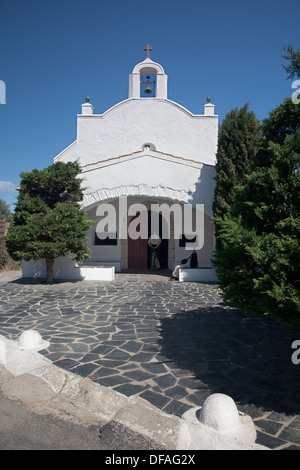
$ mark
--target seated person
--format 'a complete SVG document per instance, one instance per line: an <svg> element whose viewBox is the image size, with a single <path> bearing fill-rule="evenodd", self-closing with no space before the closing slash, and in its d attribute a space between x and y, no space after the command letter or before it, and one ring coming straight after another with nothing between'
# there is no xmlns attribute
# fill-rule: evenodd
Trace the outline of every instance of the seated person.
<svg viewBox="0 0 300 470"><path fill-rule="evenodd" d="M198 260L196 250L191 250L191 254L189 258L186 260L190 259L190 264L189 266L182 263L182 264L176 266L171 276L171 280L178 280L179 278L179 269L183 268L188 269L193 269L198 267Z"/></svg>

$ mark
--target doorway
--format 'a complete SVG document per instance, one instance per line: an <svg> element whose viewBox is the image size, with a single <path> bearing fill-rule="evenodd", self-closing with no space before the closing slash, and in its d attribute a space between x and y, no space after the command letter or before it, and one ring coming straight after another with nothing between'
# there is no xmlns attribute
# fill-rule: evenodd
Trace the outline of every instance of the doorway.
<svg viewBox="0 0 300 470"><path fill-rule="evenodd" d="M150 269L151 265L151 259L152 253L151 249L148 245L148 240L140 238L135 240L128 237L128 269ZM168 239L162 239L162 230L163 219L160 213L159 216L159 235L163 241L157 250L157 254L160 264L161 269L168 269ZM148 239L151 235L151 212L149 209L148 214ZM139 216L133 217L130 222Z"/></svg>

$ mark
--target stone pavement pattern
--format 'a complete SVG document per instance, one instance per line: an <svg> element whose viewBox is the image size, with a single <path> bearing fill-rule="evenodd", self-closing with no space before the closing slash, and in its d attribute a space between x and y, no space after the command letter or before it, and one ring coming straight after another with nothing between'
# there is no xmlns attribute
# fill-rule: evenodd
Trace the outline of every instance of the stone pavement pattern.
<svg viewBox="0 0 300 470"><path fill-rule="evenodd" d="M213 393L220 392L232 397L240 410L252 417L257 428L257 443L273 449L300 449L300 365L294 365L291 360L293 340L300 340L300 331L285 327L271 320L259 320L250 314L229 306L222 300L218 286L211 284L170 282L167 276L153 275L118 274L114 282L64 282L48 286L39 282L21 280L13 282L0 282L0 334L17 341L21 333L29 329L36 329L50 344L49 348L39 352L58 366L128 396L138 395L165 412L179 416L192 407L201 406L206 398Z"/></svg>

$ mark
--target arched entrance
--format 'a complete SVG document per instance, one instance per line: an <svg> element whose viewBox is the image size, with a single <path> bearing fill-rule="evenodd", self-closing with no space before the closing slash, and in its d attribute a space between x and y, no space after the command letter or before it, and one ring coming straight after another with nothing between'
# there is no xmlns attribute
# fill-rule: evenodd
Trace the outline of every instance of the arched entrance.
<svg viewBox="0 0 300 470"><path fill-rule="evenodd" d="M148 244L148 239L138 238L135 240L129 237L128 238L128 269L150 269L151 265L151 261L152 251ZM168 240L162 238L162 231L163 219L161 214L159 214L159 234L162 240L161 244L157 250L157 254L161 269L168 269ZM152 235L151 219L151 210L148 210L148 238ZM137 215L132 218L130 222L131 222L139 216Z"/></svg>

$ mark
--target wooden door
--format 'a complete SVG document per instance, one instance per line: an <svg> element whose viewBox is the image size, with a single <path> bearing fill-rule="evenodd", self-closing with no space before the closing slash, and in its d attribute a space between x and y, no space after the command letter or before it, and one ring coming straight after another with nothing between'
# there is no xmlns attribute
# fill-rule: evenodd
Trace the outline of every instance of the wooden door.
<svg viewBox="0 0 300 470"><path fill-rule="evenodd" d="M139 238L136 241L128 237L128 268L143 269L147 269L147 240Z"/></svg>
<svg viewBox="0 0 300 470"><path fill-rule="evenodd" d="M138 238L133 240L128 233L128 268L143 269L147 269L147 249L148 245L147 243L147 239ZM139 212L138 215L131 220L131 222L139 216ZM139 229L139 224L138 227Z"/></svg>

